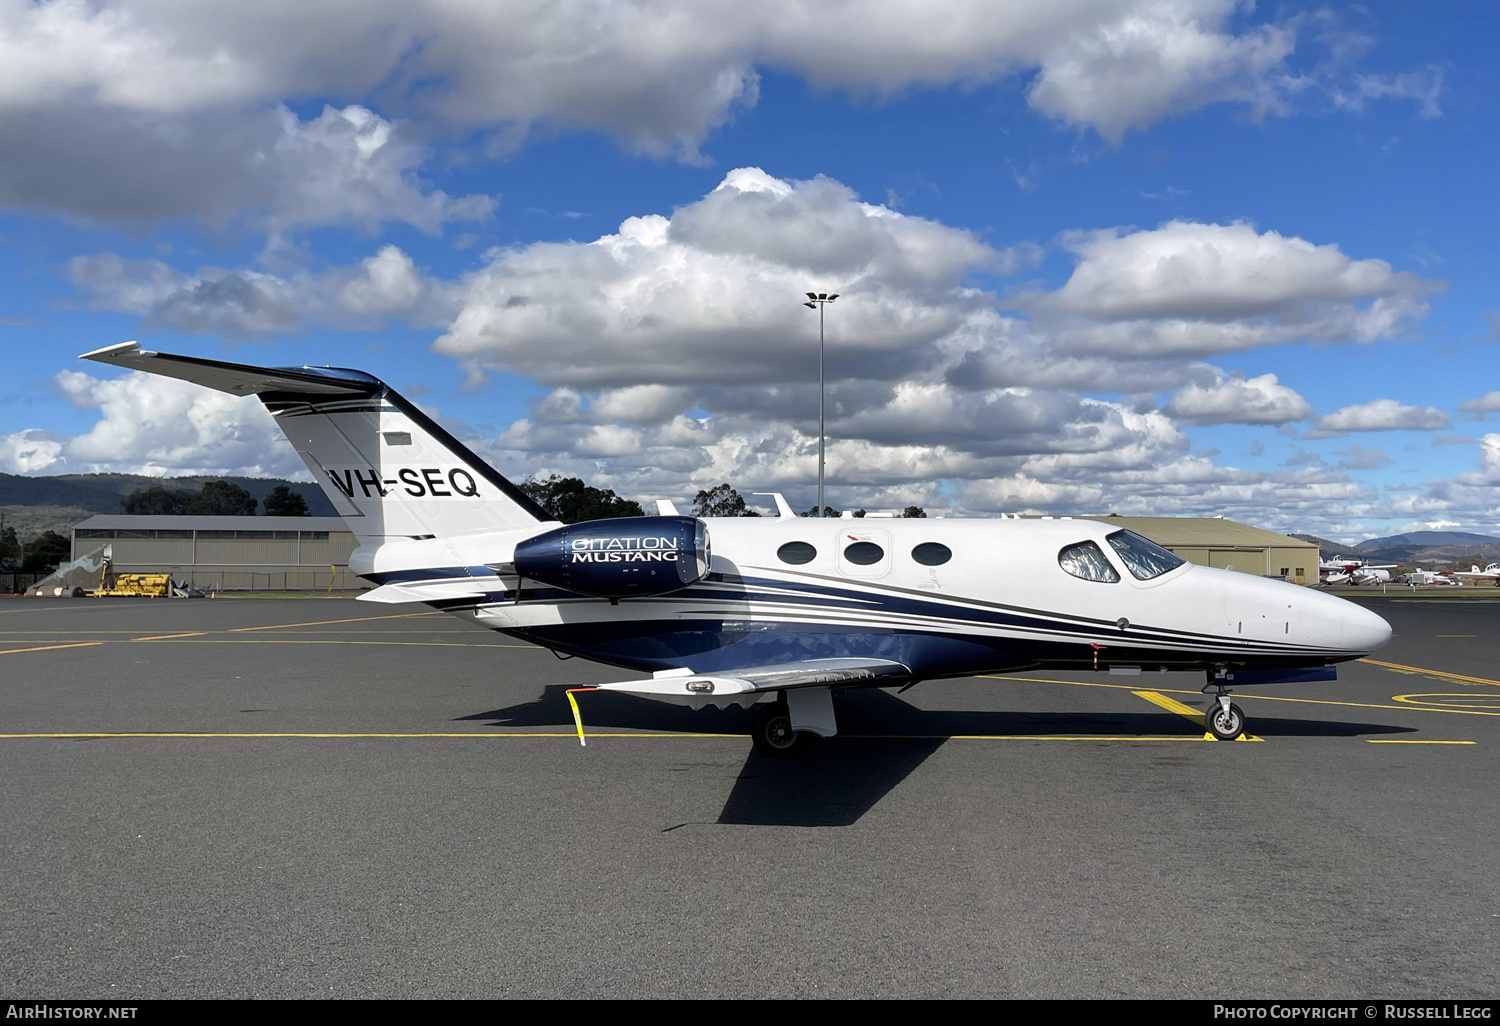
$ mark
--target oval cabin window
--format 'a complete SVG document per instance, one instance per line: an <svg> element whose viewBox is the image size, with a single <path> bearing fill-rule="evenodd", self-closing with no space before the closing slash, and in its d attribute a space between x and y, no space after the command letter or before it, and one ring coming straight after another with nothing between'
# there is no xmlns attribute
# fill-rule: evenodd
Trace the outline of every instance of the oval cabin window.
<svg viewBox="0 0 1500 1026"><path fill-rule="evenodd" d="M872 565L881 561L885 554L882 547L872 542L856 542L846 547L843 553L844 558L849 562L858 565Z"/></svg>
<svg viewBox="0 0 1500 1026"><path fill-rule="evenodd" d="M817 557L817 549L809 543L798 541L784 543L777 551L778 558L782 561L789 564L798 565L809 563Z"/></svg>
<svg viewBox="0 0 1500 1026"><path fill-rule="evenodd" d="M938 566L946 563L952 559L952 552L947 546L940 543L927 542L917 545L912 551L912 557L917 563L927 566Z"/></svg>

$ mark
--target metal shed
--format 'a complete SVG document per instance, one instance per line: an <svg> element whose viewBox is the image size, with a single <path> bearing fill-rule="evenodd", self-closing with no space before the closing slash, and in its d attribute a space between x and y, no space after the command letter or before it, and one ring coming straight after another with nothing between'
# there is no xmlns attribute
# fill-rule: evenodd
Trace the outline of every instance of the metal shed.
<svg viewBox="0 0 1500 1026"><path fill-rule="evenodd" d="M222 590L305 590L354 589L363 586L347 569L348 558L358 543L341 517L208 516L145 516L123 515L95 515L72 528L72 557L76 559L107 544L112 546L115 572L123 573L163 572L196 588Z"/></svg>

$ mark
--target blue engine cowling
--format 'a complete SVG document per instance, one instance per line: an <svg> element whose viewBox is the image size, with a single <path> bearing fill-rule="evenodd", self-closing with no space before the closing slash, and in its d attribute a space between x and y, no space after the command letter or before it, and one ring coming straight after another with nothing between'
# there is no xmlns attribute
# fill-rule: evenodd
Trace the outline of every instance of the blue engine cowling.
<svg viewBox="0 0 1500 1026"><path fill-rule="evenodd" d="M694 518L679 516L610 518L566 526L518 543L513 563L518 576L581 594L609 598L658 595L676 591L702 580L708 572L711 548L705 523Z"/></svg>

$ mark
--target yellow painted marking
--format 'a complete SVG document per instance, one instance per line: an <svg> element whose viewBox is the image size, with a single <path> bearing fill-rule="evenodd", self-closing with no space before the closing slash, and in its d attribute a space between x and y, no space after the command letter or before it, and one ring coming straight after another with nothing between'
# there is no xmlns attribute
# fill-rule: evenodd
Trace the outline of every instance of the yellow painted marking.
<svg viewBox="0 0 1500 1026"><path fill-rule="evenodd" d="M155 636L139 637L130 639L135 642L166 640L175 638L196 637L206 634L208 632L188 632L190 633L174 634Z"/></svg>
<svg viewBox="0 0 1500 1026"><path fill-rule="evenodd" d="M1406 704L1444 708L1458 707L1463 708L1486 708L1500 710L1500 697L1487 693L1466 693L1454 694L1432 693L1419 693L1394 696L1392 700ZM1448 699L1448 701L1428 702L1423 699Z"/></svg>
<svg viewBox="0 0 1500 1026"><path fill-rule="evenodd" d="M570 732L445 733L433 732L382 733L378 732L257 732L64 732L0 734L0 740L101 740L124 739L448 739L572 738L577 734ZM1146 735L1118 736L1090 735L870 735L840 734L838 740L943 740L1109 742L1200 742L1203 738L1179 735L1166 736ZM595 738L668 739L725 739L748 740L744 734L655 732L607 732L595 732Z"/></svg>
<svg viewBox="0 0 1500 1026"><path fill-rule="evenodd" d="M1159 692L1138 690L1131 693L1168 711L1184 717L1199 726L1203 726L1205 722L1205 714Z"/></svg>
<svg viewBox="0 0 1500 1026"><path fill-rule="evenodd" d="M288 639L266 638L246 639L210 638L197 641L183 640L177 643L184 644L245 644L322 645L395 646L432 647L496 648L535 648L536 646L525 644L394 641L357 641L330 639ZM91 642L87 644L104 644L104 642ZM153 639L134 639L144 641Z"/></svg>
<svg viewBox="0 0 1500 1026"><path fill-rule="evenodd" d="M1474 745L1478 743L1471 740L1414 740L1392 739L1366 739L1367 743L1386 744L1422 744L1445 745Z"/></svg>
<svg viewBox="0 0 1500 1026"><path fill-rule="evenodd" d="M1386 662L1367 658L1363 658L1358 661L1375 665L1398 672L1423 674L1472 683L1488 685L1500 687L1500 681L1463 675L1449 672Z"/></svg>
<svg viewBox="0 0 1500 1026"><path fill-rule="evenodd" d="M1069 736L1047 735L947 735L949 740L1023 740L1048 741L1175 741L1200 742L1206 740L1214 740L1211 735L1203 738L1182 735L1164 736L1139 735L1133 736ZM1264 741L1262 738L1250 736L1245 740ZM890 737L922 737L915 735L894 735ZM932 737L944 737L942 734Z"/></svg>
<svg viewBox="0 0 1500 1026"><path fill-rule="evenodd" d="M229 633L247 632L334 624L383 620L401 618L436 616L445 615L440 611L372 616L289 624L283 624L236 628L230 630Z"/></svg>
<svg viewBox="0 0 1500 1026"><path fill-rule="evenodd" d="M53 650L102 645L105 642L95 641L62 644L5 650L0 650L0 655Z"/></svg>
<svg viewBox="0 0 1500 1026"><path fill-rule="evenodd" d="M1326 705L1343 707L1450 713L1467 715L1500 716L1500 712L1491 712L1435 707L1419 707L1412 705L1398 705L1295 698L1283 696L1256 695L1243 692L1236 692L1236 698L1241 700L1268 701ZM1049 684L1110 688L1134 690L1133 686L1096 682L1061 681L1049 679L1012 677L1001 675L977 675L986 679L1011 680ZM1198 691L1162 688L1157 691L1178 694L1198 695Z"/></svg>
<svg viewBox="0 0 1500 1026"><path fill-rule="evenodd" d="M80 732L58 733L0 734L0 739L404 739L493 739L516 738L571 738L575 736L572 732L441 733L431 732L384 733L380 732L329 732L323 733L301 732ZM713 733L618 733L596 733L595 737L654 738L743 738L746 735Z"/></svg>

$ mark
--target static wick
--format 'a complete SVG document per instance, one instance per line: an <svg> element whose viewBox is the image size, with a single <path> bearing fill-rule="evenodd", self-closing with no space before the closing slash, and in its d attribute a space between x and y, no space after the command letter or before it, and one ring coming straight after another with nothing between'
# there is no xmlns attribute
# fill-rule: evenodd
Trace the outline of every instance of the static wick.
<svg viewBox="0 0 1500 1026"><path fill-rule="evenodd" d="M566 695L571 708L581 746L586 747L586 740L579 706L574 696L575 692L582 692L598 690L594 687L582 687L584 688L567 689Z"/></svg>

